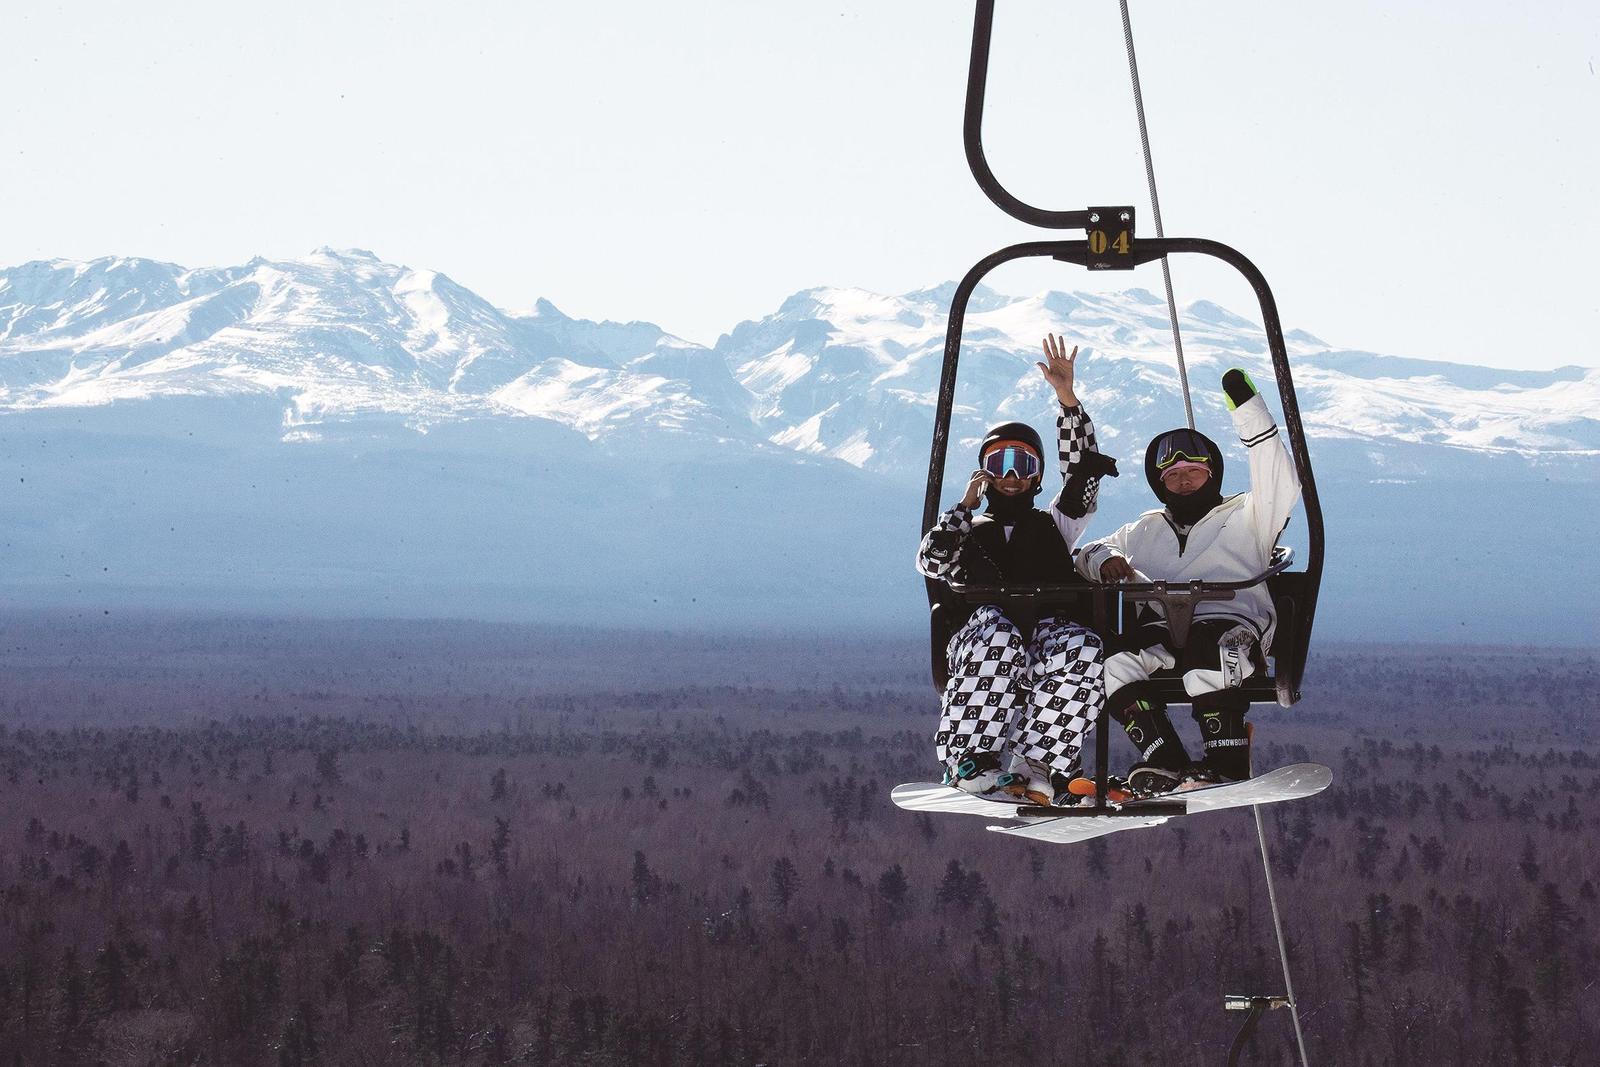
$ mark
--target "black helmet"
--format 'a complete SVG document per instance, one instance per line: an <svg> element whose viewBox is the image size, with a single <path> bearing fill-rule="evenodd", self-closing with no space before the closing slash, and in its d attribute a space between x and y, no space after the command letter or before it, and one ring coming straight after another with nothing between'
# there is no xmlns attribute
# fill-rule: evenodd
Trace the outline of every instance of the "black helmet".
<svg viewBox="0 0 1600 1067"><path fill-rule="evenodd" d="M1201 462L1210 469L1212 484L1220 488L1224 469L1223 455L1216 443L1203 433L1187 427L1180 427L1157 435L1148 446L1144 464L1147 481L1155 495L1164 503L1168 503L1169 495L1161 479L1161 474L1175 461Z"/></svg>
<svg viewBox="0 0 1600 1067"><path fill-rule="evenodd" d="M1045 455L1041 438L1030 425L1020 422L1007 422L995 426L988 431L979 447L980 466L983 457L993 444L1002 441L1017 441L1030 446L1043 463Z"/></svg>

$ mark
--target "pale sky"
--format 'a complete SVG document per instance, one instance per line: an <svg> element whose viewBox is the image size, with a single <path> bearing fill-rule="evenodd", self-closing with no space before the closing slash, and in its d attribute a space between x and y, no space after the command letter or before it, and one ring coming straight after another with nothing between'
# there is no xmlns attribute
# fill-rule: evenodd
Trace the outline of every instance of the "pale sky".
<svg viewBox="0 0 1600 1067"><path fill-rule="evenodd" d="M304 255L320 245L367 247L388 260L442 271L506 308L527 308L541 295L575 316L648 320L704 344L804 287L845 284L894 294L959 277L979 257L1007 243L1049 236L1011 221L981 195L964 164L959 131L973 8L950 0L787 2L223 3L11 4L0 18L0 266L38 258L137 255L200 266ZM1600 3L1411 3L1133 2L1133 16L1167 234L1221 239L1253 258L1274 286L1285 322L1336 344L1408 356L1530 368L1600 364ZM1116 4L1001 0L997 16L987 141L994 169L1019 194L1053 208L1133 201L1153 236ZM1015 271L995 280L1004 291L1161 285L1156 267L1108 281L1063 266ZM1174 265L1179 301L1209 298L1256 318L1244 285L1185 259Z"/></svg>

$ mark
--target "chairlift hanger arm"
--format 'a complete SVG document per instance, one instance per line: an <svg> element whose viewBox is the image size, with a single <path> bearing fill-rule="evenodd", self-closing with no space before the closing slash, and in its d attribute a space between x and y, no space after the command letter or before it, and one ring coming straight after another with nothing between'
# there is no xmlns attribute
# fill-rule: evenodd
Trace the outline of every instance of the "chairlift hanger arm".
<svg viewBox="0 0 1600 1067"><path fill-rule="evenodd" d="M1037 208L1019 199L1003 187L988 163L982 143L982 128L995 0L977 0L963 126L965 153L970 168L981 189L999 207L1009 215L1025 223L1049 229L1085 229L1089 224L1089 212L1085 210L1060 211Z"/></svg>
<svg viewBox="0 0 1600 1067"><path fill-rule="evenodd" d="M1049 211L1024 203L1003 187L989 165L982 144L982 128L995 0L977 0L963 124L964 147L969 166L982 191L1004 212L1025 223L1049 229L1083 229L1088 238L1079 249L1065 248L1057 258L1098 269L1120 269L1158 258L1161 263L1188 425L1195 423L1167 257L1168 251L1192 251L1214 256L1234 265L1254 287L1260 304L1309 530L1309 560L1297 598L1287 599L1289 631L1285 656L1279 659L1275 682L1279 704L1290 706L1299 698L1298 685L1306 660L1323 560L1322 517L1274 299L1259 271L1242 254L1214 242L1164 239L1127 1L1119 2L1157 237L1132 249L1133 209L1121 216L1127 230L1114 243L1119 257L1105 257L1105 234L1091 229L1097 221L1093 211ZM923 531L932 529L938 515L965 309L977 282L996 265L1047 249L1050 243L1040 242L1001 250L980 262L963 279L951 304L924 512ZM1293 1008L1287 952L1273 888L1260 807L1254 813L1285 980L1302 1064L1307 1062L1298 1013ZM1185 629L1195 603L1205 595L1201 582L1176 599L1152 582L1150 597L1166 604L1174 634L1179 626L1172 609L1181 607ZM1233 1067L1262 1012L1277 1005L1270 998L1250 998L1247 1020L1230 1048L1229 1065ZM1096 810L1107 807L1107 730L1102 722L1096 738ZM927 579L934 634L938 635L943 582ZM1244 585L1255 584L1287 568L1289 559L1275 555L1267 572ZM1105 596L1093 595L1096 627L1104 627ZM942 680L935 641L935 677ZM1218 598L1234 595L1218 590Z"/></svg>

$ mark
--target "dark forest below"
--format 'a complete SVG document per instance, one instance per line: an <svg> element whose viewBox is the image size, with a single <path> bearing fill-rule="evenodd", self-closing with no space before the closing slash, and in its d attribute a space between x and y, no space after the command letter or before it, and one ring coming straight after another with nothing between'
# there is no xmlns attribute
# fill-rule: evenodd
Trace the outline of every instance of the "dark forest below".
<svg viewBox="0 0 1600 1067"><path fill-rule="evenodd" d="M985 1058L1025 1062L1221 1064L1241 1016L1221 1011L1223 994L1283 991L1251 814L1219 811L1075 846L1035 845L986 833L977 818L912 816L887 801L893 784L930 778L936 709L924 644L879 638L625 634L447 623L306 623L208 619L29 616L0 620L7 675L0 697L0 1063L222 1064L535 1063L651 1064L918 1063ZM1333 767L1335 785L1316 799L1266 808L1267 830L1311 1061L1328 1065L1600 1063L1596 832L1600 825L1600 652L1418 646L1400 651L1345 645L1316 650L1299 707L1257 709L1257 768L1310 759ZM1242 1063L1297 1063L1288 1012L1268 1013Z"/></svg>

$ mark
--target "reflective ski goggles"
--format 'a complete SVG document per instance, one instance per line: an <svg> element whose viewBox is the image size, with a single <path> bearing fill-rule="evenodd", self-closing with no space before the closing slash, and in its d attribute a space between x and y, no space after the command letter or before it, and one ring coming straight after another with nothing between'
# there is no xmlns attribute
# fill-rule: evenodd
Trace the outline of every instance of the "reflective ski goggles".
<svg viewBox="0 0 1600 1067"><path fill-rule="evenodd" d="M1042 468L1041 459L1032 449L1015 442L1000 442L982 457L982 467L990 475L997 478L1004 477L1009 473L1014 473L1023 478L1030 478L1039 474Z"/></svg>
<svg viewBox="0 0 1600 1067"><path fill-rule="evenodd" d="M1158 443L1155 460L1156 470L1165 470L1177 462L1184 461L1202 464L1209 466L1212 460L1209 447L1200 436L1192 431L1181 430L1168 433Z"/></svg>

